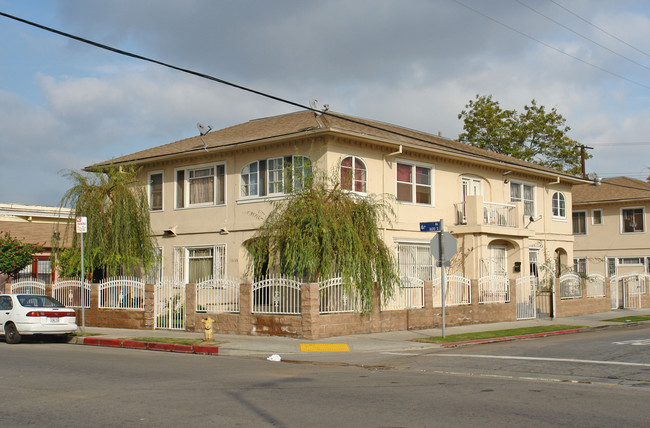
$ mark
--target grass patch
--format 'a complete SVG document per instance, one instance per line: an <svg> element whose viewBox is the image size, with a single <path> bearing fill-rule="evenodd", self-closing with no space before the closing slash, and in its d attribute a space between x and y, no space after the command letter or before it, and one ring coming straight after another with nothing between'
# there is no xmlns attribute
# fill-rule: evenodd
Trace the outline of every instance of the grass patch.
<svg viewBox="0 0 650 428"><path fill-rule="evenodd" d="M640 315L636 316L628 316L605 320L605 321L614 322L621 322L626 323L631 322L650 321L650 315Z"/></svg>
<svg viewBox="0 0 650 428"><path fill-rule="evenodd" d="M133 338L122 338L122 340L131 340L145 342L153 342L166 343L188 345L217 345L222 344L228 342L222 341L206 341L202 339L176 338L156 337L137 337Z"/></svg>
<svg viewBox="0 0 650 428"><path fill-rule="evenodd" d="M472 340L493 338L531 334L557 331L580 328L584 326L560 325L550 325L546 326L541 326L489 331L477 332L461 334L448 335L444 338L440 337L434 337L415 339L412 340L419 342L438 343L448 343Z"/></svg>

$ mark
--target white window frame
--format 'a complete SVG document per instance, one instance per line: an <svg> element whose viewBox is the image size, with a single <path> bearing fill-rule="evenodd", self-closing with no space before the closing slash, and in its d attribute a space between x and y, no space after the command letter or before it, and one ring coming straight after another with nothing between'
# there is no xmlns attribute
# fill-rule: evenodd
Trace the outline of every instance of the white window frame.
<svg viewBox="0 0 650 428"><path fill-rule="evenodd" d="M396 260L399 270L401 276L405 276L416 277L423 280L433 280L436 276L435 258L430 254L430 243L425 241L396 241ZM411 260L405 261L402 256L407 257L409 252L411 256L415 256Z"/></svg>
<svg viewBox="0 0 650 428"><path fill-rule="evenodd" d="M190 268L189 267L191 250L197 250L212 249L213 266L213 278L226 278L227 270L226 262L227 248L226 244L215 244L213 245L192 245L181 247L174 247L174 269L173 276L176 281L181 281L185 283L189 283Z"/></svg>
<svg viewBox="0 0 650 428"><path fill-rule="evenodd" d="M397 159L395 163L395 195L397 203L425 206L435 206L435 182L434 178L435 172L435 166L432 164L417 162L411 160L401 159ZM398 191L398 185L399 183L411 184L411 201L404 201L397 199ZM411 175L412 181L408 182L398 181L398 165L401 165L411 166ZM430 192L430 203L421 203L417 202L417 190L418 186L422 187L425 186L429 188ZM417 184L417 168L429 169L429 180L431 182L427 185Z"/></svg>
<svg viewBox="0 0 650 428"><path fill-rule="evenodd" d="M591 212L591 224L594 225L602 225L604 221L603 213L603 209L592 209ZM598 212L600 213L600 222L597 223L595 220L595 213Z"/></svg>
<svg viewBox="0 0 650 428"><path fill-rule="evenodd" d="M339 179L343 190L354 193L365 195L367 194L368 178L368 172L369 174L367 163L360 157L353 155L346 155L341 161L339 165ZM342 178L343 168L350 169L350 188L345 188ZM364 166L360 169L364 171L362 180L356 180L358 166L357 162ZM343 162L347 159L351 159L351 167L344 167ZM361 183L363 190L356 190L356 184L357 182Z"/></svg>
<svg viewBox="0 0 650 428"><path fill-rule="evenodd" d="M225 160L218 162L185 166L174 169L174 191L175 209L187 209L226 205L227 197L226 193L227 189L227 169ZM190 191L191 185L190 180L190 172L198 170L208 169L209 168L214 168L213 175L214 179L212 192L213 202L196 203L190 204ZM183 195L182 206L179 206L179 192L178 173L183 170ZM223 189L222 202L219 201L219 188ZM219 171L221 167L223 170L223 174L220 178ZM220 186L220 179L224 182Z"/></svg>
<svg viewBox="0 0 650 428"><path fill-rule="evenodd" d="M574 257L573 262L573 269L575 273L581 274L588 275L588 261L587 257ZM584 266L584 272L581 272L580 267L580 265Z"/></svg>
<svg viewBox="0 0 650 428"><path fill-rule="evenodd" d="M289 184L285 179L287 175L285 170L287 166L287 158L291 158L291 186L300 181L300 189L304 186L305 178L305 165L310 165L309 171L311 171L312 160L307 156L301 155L293 155L291 156L281 156L265 159L261 159L249 162L241 168L239 175L239 198L242 200L248 200L262 198L277 198L287 194L289 190ZM296 161L299 157L302 161L300 164L300 180L297 177ZM282 165L279 170L275 164L273 170L269 166L278 162ZM250 171L250 165L255 165L257 171L252 173ZM256 175L255 183L250 179L251 175ZM244 177L248 177L248 181L246 185ZM265 164L264 168L260 167L262 162ZM251 192L251 188L255 188L255 192ZM249 167L249 172L243 172ZM243 189L247 189L246 193Z"/></svg>
<svg viewBox="0 0 650 428"><path fill-rule="evenodd" d="M619 257L617 258L617 262L618 266L644 266L645 258L646 257L641 256L635 257L629 256L631 257Z"/></svg>
<svg viewBox="0 0 650 428"><path fill-rule="evenodd" d="M621 234L631 234L646 233L646 212L644 206L637 206L633 207L620 207L620 230ZM624 211L627 210L639 210L643 211L641 217L643 222L643 226L642 230L636 230L628 232L625 231L625 227L624 222L625 222Z"/></svg>
<svg viewBox="0 0 650 428"><path fill-rule="evenodd" d="M537 207L536 199L537 195L537 189L535 183L528 182L517 180L511 180L509 188L510 196L510 202L522 202L524 206L524 216L529 217L531 216L536 217ZM513 198L512 194L512 190L513 186L520 186L520 198ZM532 200L525 199L525 186L532 188ZM526 207L526 201L532 202L532 212L527 212Z"/></svg>
<svg viewBox="0 0 650 428"><path fill-rule="evenodd" d="M587 235L588 231L587 223L588 225L587 216L587 211L585 210L577 210L572 212L572 231L573 235L580 236L582 236ZM585 229L583 233L576 233L574 229L573 219L573 215L575 215L576 214L584 214L584 229Z"/></svg>
<svg viewBox="0 0 650 428"><path fill-rule="evenodd" d="M562 192L558 191L552 194L552 218L555 220L559 220L566 221L567 217L566 216L567 209L566 208L566 198ZM557 207L556 204L556 196L557 198Z"/></svg>
<svg viewBox="0 0 650 428"><path fill-rule="evenodd" d="M159 212L164 210L164 171L160 170L152 171L148 172L147 191L149 207L149 211L154 212ZM152 176L159 175L161 176L161 204L159 209L152 209Z"/></svg>

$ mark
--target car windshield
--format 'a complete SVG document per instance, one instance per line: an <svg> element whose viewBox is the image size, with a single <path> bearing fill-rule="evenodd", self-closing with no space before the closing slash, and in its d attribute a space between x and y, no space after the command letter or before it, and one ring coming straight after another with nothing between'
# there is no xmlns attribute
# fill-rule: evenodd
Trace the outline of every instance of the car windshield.
<svg viewBox="0 0 650 428"><path fill-rule="evenodd" d="M24 307L44 307L61 308L66 307L55 299L49 296L39 295L18 295L17 298L20 304Z"/></svg>

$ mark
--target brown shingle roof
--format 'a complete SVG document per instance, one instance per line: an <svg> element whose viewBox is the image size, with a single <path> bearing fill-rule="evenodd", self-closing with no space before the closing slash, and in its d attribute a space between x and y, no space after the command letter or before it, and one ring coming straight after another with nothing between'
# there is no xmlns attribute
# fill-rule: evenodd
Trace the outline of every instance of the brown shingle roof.
<svg viewBox="0 0 650 428"><path fill-rule="evenodd" d="M587 184L577 185L572 188L572 194L573 204L580 204L599 203L623 201L650 200L650 183L627 177L616 177L602 180L600 185Z"/></svg>
<svg viewBox="0 0 650 428"><path fill-rule="evenodd" d="M275 139L296 137L312 133L327 132L337 132L361 138L369 138L386 143L399 144L409 147L423 149L457 157L465 157L476 161L501 163L506 168L517 166L544 174L559 175L574 183L579 183L580 179L565 173L507 156L488 151L452 140L390 124L329 112L319 116L310 111L302 111L283 115L255 120L212 132L202 137L196 136L99 163L93 166L99 167L132 163L140 163L161 158L199 152L204 149L203 141L210 150L232 147L240 144L259 143Z"/></svg>

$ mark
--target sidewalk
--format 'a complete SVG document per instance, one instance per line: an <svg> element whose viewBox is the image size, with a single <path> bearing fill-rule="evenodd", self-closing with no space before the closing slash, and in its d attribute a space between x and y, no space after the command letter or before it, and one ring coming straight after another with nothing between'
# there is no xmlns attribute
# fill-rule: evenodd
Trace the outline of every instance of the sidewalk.
<svg viewBox="0 0 650 428"><path fill-rule="evenodd" d="M340 336L313 340L286 337L268 336L226 335L214 334L214 340L226 342L218 345L218 356L244 356L258 358L266 358L272 355L279 355L282 360L324 362L350 364L371 364L390 354L405 354L430 349L439 349L443 347L439 344L413 342L412 339L423 338L442 335L442 328ZM446 335L547 325L564 325L581 326L589 328L599 328L609 326L622 326L626 324L603 321L607 319L637 315L650 315L650 308L634 310L615 310L603 313L583 315L573 317L549 318L446 327L445 331ZM146 337L162 337L203 339L203 333L165 330L140 330L87 327L83 331L102 335L94 337L105 339L136 339ZM330 347L321 345L321 350L331 348L339 352L311 352L301 351L301 344L346 344L350 351L341 351L345 346ZM77 336L73 342L79 343L82 338Z"/></svg>

